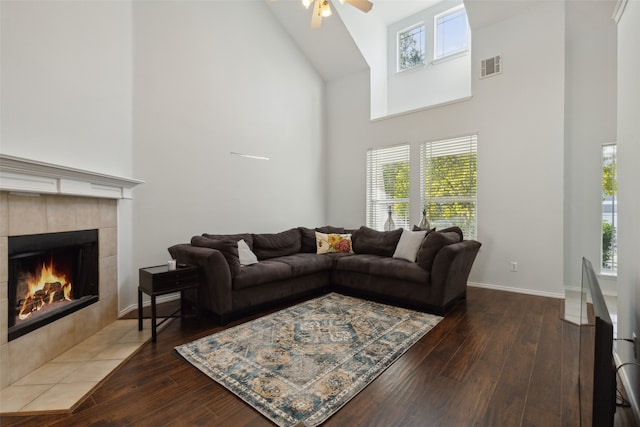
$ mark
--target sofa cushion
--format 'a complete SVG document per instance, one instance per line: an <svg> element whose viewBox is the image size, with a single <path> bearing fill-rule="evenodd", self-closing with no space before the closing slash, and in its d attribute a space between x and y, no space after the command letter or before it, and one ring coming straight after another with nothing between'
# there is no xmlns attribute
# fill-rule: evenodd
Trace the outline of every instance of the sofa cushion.
<svg viewBox="0 0 640 427"><path fill-rule="evenodd" d="M424 240L418 253L416 262L421 267L431 272L431 270L435 257L442 247L462 241L460 235L457 231L453 230L451 231L435 231L428 233Z"/></svg>
<svg viewBox="0 0 640 427"><path fill-rule="evenodd" d="M340 258L336 260L335 267L337 270L350 271L367 274L370 274L370 266L384 258L383 256L370 254L356 254L356 255L340 257Z"/></svg>
<svg viewBox="0 0 640 427"><path fill-rule="evenodd" d="M322 271L326 271L331 269L333 265L333 261L330 257L324 256L318 256L315 254L300 253L281 257L278 257L277 261L287 264L291 267L293 276L298 276L316 273Z"/></svg>
<svg viewBox="0 0 640 427"><path fill-rule="evenodd" d="M460 241L464 240L463 232L460 227L456 226L454 226L443 229L437 231L444 233L449 232L454 232L458 234L460 238Z"/></svg>
<svg viewBox="0 0 640 427"><path fill-rule="evenodd" d="M245 289L248 288L279 280L284 280L293 277L292 269L288 264L271 260L266 260L252 265L243 267L234 279L232 285L235 290Z"/></svg>
<svg viewBox="0 0 640 427"><path fill-rule="evenodd" d="M316 253L316 249L315 230L310 228L302 227L297 227L301 235L301 252L306 253Z"/></svg>
<svg viewBox="0 0 640 427"><path fill-rule="evenodd" d="M212 239L219 240L229 240L236 241L243 240L246 242L250 249L253 249L253 238L251 233L229 234L213 234L203 233L202 236Z"/></svg>
<svg viewBox="0 0 640 427"><path fill-rule="evenodd" d="M395 279L427 284L431 273L413 262L398 258L387 258L385 257L371 263L369 270L370 275L386 277Z"/></svg>
<svg viewBox="0 0 640 427"><path fill-rule="evenodd" d="M354 234L353 249L355 253L362 254L372 254L392 257L402 233L402 229L385 232L374 230L365 226L361 226Z"/></svg>
<svg viewBox="0 0 640 427"><path fill-rule="evenodd" d="M317 254L322 254L339 252L352 253L352 249L351 234L334 234L336 233L327 234L315 231Z"/></svg>
<svg viewBox="0 0 640 427"><path fill-rule="evenodd" d="M328 225L320 227L318 227L314 230L327 234L344 234L346 230L342 227L336 227Z"/></svg>
<svg viewBox="0 0 640 427"><path fill-rule="evenodd" d="M427 232L426 230L414 231L403 230L402 234L395 251L393 255L394 258L400 258L415 263L418 251Z"/></svg>
<svg viewBox="0 0 640 427"><path fill-rule="evenodd" d="M220 251L229 265L232 279L240 272L241 265L240 264L238 246L237 242L230 240L217 240L195 235L191 240L191 245L201 247L206 247Z"/></svg>
<svg viewBox="0 0 640 427"><path fill-rule="evenodd" d="M281 256L289 255L300 252L301 246L301 241L300 232L297 228L293 228L279 233L271 234L253 234L253 250L259 260L263 260Z"/></svg>

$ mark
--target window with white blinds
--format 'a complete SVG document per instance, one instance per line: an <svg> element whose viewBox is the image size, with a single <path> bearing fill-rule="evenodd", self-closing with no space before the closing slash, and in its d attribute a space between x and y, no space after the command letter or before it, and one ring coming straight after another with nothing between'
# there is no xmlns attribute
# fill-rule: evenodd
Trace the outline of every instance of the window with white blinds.
<svg viewBox="0 0 640 427"><path fill-rule="evenodd" d="M617 270L617 229L618 225L617 216L618 209L617 204L617 144L608 144L603 146L602 151L602 203L601 207L602 223L602 263L601 272L608 274L616 274Z"/></svg>
<svg viewBox="0 0 640 427"><path fill-rule="evenodd" d="M389 213L391 213L393 228L409 228L410 216L409 204L410 184L409 166L410 162L410 148L409 143L390 147L371 149L367 150L366 175L366 226L378 230L384 230L389 218Z"/></svg>
<svg viewBox="0 0 640 427"><path fill-rule="evenodd" d="M420 175L421 179L421 203L426 209L427 218L433 227L440 229L458 225L463 231L465 238L476 239L477 224L476 217L477 189L477 134L462 137L423 143L421 149Z"/></svg>

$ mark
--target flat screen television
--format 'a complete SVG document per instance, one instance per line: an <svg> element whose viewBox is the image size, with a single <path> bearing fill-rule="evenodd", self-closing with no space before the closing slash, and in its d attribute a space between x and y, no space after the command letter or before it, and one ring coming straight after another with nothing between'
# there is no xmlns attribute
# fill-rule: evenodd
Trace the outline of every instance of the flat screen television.
<svg viewBox="0 0 640 427"><path fill-rule="evenodd" d="M579 377L580 425L584 427L604 427L613 426L616 407L616 371L613 353L614 330L612 321L601 290L597 277L590 261L583 257L582 262L582 319L580 328L579 361Z"/></svg>

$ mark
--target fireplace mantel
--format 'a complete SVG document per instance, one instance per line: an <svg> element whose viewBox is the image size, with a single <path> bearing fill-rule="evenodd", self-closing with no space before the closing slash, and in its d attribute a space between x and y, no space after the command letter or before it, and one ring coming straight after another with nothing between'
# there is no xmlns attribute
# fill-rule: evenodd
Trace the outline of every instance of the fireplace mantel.
<svg viewBox="0 0 640 427"><path fill-rule="evenodd" d="M58 165L18 157L0 154L0 190L17 192L55 194L93 197L115 199L132 199L132 190L135 186L145 182L137 179L119 177Z"/></svg>

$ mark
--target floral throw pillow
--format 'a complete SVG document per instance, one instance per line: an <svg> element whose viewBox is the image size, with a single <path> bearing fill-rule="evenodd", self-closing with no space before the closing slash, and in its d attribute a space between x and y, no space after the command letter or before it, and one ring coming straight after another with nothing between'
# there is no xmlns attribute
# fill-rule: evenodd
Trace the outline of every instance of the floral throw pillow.
<svg viewBox="0 0 640 427"><path fill-rule="evenodd" d="M353 252L352 247L351 234L328 234L322 233L315 231L317 254L332 253L338 252L351 253Z"/></svg>

